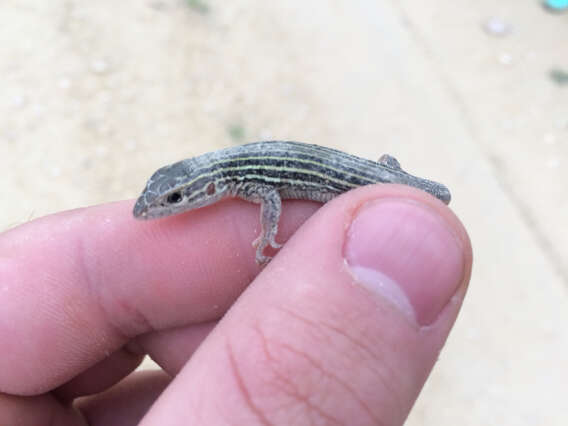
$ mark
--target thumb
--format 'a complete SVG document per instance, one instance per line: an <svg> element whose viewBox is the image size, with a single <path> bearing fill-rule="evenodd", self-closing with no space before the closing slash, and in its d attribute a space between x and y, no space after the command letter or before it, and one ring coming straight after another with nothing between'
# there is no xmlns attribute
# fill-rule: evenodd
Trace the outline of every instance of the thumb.
<svg viewBox="0 0 568 426"><path fill-rule="evenodd" d="M343 195L328 203L308 220L245 292L154 406L143 424L152 424L176 413L182 425L192 413L199 413L200 424L300 424L401 425L406 418L443 345L458 312L471 270L471 249L467 235L456 217L440 202L416 190L392 185L363 187Z"/></svg>

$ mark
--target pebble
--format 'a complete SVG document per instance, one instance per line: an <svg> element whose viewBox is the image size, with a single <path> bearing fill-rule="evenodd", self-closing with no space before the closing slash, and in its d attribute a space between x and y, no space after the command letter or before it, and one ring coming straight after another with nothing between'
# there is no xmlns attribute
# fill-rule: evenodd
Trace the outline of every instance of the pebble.
<svg viewBox="0 0 568 426"><path fill-rule="evenodd" d="M502 53L499 57L499 62L504 65L510 65L512 61L512 57L510 54L506 53Z"/></svg>
<svg viewBox="0 0 568 426"><path fill-rule="evenodd" d="M501 19L496 17L492 17L485 21L483 25L484 30L490 35L499 37L503 37L507 35L511 32L512 28L508 23Z"/></svg>
<svg viewBox="0 0 568 426"><path fill-rule="evenodd" d="M107 62L103 60L96 60L91 63L91 70L96 73L98 74L102 74L106 72L107 72L109 67Z"/></svg>
<svg viewBox="0 0 568 426"><path fill-rule="evenodd" d="M60 176L61 174L61 168L56 166L50 168L49 172L51 176L51 177L55 178Z"/></svg>
<svg viewBox="0 0 568 426"><path fill-rule="evenodd" d="M14 97L13 95L11 102L12 106L16 108L20 108L24 106L26 102L26 98L22 95L15 95Z"/></svg>
<svg viewBox="0 0 568 426"><path fill-rule="evenodd" d="M71 81L67 78L61 78L60 80L59 78L58 84L59 88L64 89L68 89L71 85Z"/></svg>

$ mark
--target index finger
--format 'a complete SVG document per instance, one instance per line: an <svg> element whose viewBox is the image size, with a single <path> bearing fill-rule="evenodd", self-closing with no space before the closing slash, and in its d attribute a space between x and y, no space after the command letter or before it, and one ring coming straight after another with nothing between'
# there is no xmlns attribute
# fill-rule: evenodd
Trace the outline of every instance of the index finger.
<svg viewBox="0 0 568 426"><path fill-rule="evenodd" d="M132 337L151 331L218 319L258 272L251 243L258 229L258 207L238 200L228 200L213 206L173 217L147 223L135 221L131 215L132 202L121 202L65 212L42 218L0 234L0 339L3 343L3 352L0 358L0 392L19 394L41 393L58 386L119 348ZM293 202L287 204L282 227L284 237L298 227L318 206L309 202Z"/></svg>

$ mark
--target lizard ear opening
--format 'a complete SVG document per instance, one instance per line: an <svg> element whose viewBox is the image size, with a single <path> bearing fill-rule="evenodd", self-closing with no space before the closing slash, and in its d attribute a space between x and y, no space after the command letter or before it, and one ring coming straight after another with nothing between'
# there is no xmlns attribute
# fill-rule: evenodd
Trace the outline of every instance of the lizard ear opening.
<svg viewBox="0 0 568 426"><path fill-rule="evenodd" d="M212 182L208 184L205 191L207 195L214 195L216 191L216 188L215 183Z"/></svg>

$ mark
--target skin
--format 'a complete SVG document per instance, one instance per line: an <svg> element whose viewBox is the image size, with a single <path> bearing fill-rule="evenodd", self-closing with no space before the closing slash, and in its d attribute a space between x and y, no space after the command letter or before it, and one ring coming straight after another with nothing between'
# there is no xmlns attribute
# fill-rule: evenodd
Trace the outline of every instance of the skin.
<svg viewBox="0 0 568 426"><path fill-rule="evenodd" d="M37 425L124 425L247 424L303 424L402 425L434 364L457 315L469 281L472 259L470 242L461 223L446 205L419 190L395 185L375 185L352 190L321 207L315 202L285 201L278 240L288 242L264 270L256 265L251 244L258 232L258 206L235 199L184 214L149 222L134 221L131 216L132 202L121 202L64 212L35 220L0 235L0 335L3 349L0 359L0 424ZM409 290L411 302L421 310L413 319L376 292L358 284L346 265L350 262L350 227L366 207L382 200L399 200L397 215L406 208L426 212L456 237L455 250L441 257L455 260L461 266L451 290L424 282L419 291ZM149 354L163 367L161 371L133 372L145 354ZM409 214L403 225L394 219L394 228L410 226L422 216Z"/></svg>

